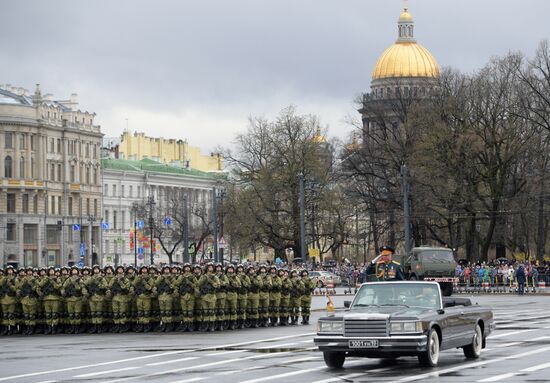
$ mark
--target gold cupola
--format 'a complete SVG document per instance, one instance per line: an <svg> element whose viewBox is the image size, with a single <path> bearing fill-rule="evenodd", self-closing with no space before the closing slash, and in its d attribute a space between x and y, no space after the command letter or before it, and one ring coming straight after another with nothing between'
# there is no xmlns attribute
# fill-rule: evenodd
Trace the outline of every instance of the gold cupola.
<svg viewBox="0 0 550 383"><path fill-rule="evenodd" d="M392 78L435 78L439 76L440 72L439 65L431 53L414 39L414 21L412 16L409 12L406 4L398 20L398 40L381 54L372 73L372 80L376 80Z"/></svg>

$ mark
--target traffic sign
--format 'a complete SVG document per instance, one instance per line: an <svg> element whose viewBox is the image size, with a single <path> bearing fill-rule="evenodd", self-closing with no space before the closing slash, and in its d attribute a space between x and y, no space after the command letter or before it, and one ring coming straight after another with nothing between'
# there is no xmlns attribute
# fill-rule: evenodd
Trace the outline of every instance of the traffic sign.
<svg viewBox="0 0 550 383"><path fill-rule="evenodd" d="M85 243L81 243L79 248L80 250L80 256L84 256L86 251L86 245Z"/></svg>
<svg viewBox="0 0 550 383"><path fill-rule="evenodd" d="M84 267L84 262L85 261L81 260L78 262L78 266L80 267Z"/></svg>
<svg viewBox="0 0 550 383"><path fill-rule="evenodd" d="M225 247L226 243L226 242L223 237L221 237L218 242L218 248L223 249Z"/></svg>
<svg viewBox="0 0 550 383"><path fill-rule="evenodd" d="M74 224L72 225L73 231L80 231L81 229L81 228L80 224Z"/></svg>
<svg viewBox="0 0 550 383"><path fill-rule="evenodd" d="M145 250L141 247L140 246L137 250L137 252L139 255L143 255L144 251Z"/></svg>
<svg viewBox="0 0 550 383"><path fill-rule="evenodd" d="M143 229L144 227L144 221L142 220L138 220L137 223L137 228L139 229Z"/></svg>
<svg viewBox="0 0 550 383"><path fill-rule="evenodd" d="M138 259L143 260L141 259L145 259L144 258L143 252L142 254L138 254Z"/></svg>
<svg viewBox="0 0 550 383"><path fill-rule="evenodd" d="M105 230L109 230L109 223L105 221L103 221L102 224L102 229Z"/></svg>
<svg viewBox="0 0 550 383"><path fill-rule="evenodd" d="M170 225L172 224L172 220L171 217L165 217L163 221L165 225Z"/></svg>
<svg viewBox="0 0 550 383"><path fill-rule="evenodd" d="M194 253L196 250L196 244L197 243L194 242L190 243L188 248L191 253Z"/></svg>

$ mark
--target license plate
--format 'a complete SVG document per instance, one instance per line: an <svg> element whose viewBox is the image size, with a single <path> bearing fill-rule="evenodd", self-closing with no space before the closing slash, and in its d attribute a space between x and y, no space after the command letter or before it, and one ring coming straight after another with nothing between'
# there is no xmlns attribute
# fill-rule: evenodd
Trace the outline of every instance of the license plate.
<svg viewBox="0 0 550 383"><path fill-rule="evenodd" d="M349 348L359 349L364 348L378 348L379 346L379 341L377 340L349 340Z"/></svg>

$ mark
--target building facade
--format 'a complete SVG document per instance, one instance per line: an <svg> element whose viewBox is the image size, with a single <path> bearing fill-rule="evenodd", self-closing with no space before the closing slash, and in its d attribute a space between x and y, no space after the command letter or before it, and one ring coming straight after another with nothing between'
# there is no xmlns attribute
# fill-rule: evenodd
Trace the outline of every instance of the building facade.
<svg viewBox="0 0 550 383"><path fill-rule="evenodd" d="M145 212L150 196L154 202L155 220L161 217L172 218L170 225L178 225L168 212L175 206L184 211L183 198L187 199L188 222L190 243L194 242L195 236L200 235L204 224L198 212L203 212L205 221L210 220L213 197L212 191L218 180L215 174L169 165L148 159L137 161L108 158L104 158L102 162L103 172L103 219L106 229L103 233L104 264L134 264L139 248L144 250L138 256L137 264L150 264L150 245L146 245L149 236L147 215ZM160 249L156 249L154 256L154 263L168 263L168 256ZM179 244L175 252L173 262L182 262L183 247ZM144 222L143 230L138 228L135 237L138 241L133 243L134 235L134 224L138 221ZM153 231L154 242L157 236Z"/></svg>
<svg viewBox="0 0 550 383"><path fill-rule="evenodd" d="M82 263L91 264L98 261L95 255L101 253L100 222L99 218L103 209L102 202L100 155L102 136L99 125L94 125L95 113L79 110L76 93L67 100L56 100L50 95L42 95L38 84L33 95L24 89L0 85L0 223L1 231L0 244L1 264L20 266L56 266Z"/></svg>
<svg viewBox="0 0 550 383"><path fill-rule="evenodd" d="M191 146L184 140L157 138L148 137L141 133L133 133L126 132L122 134L120 142L115 150L116 157L122 159L138 161L145 159L151 159L155 161L180 167L199 170L205 172L219 172L223 170L223 159L219 153L213 153L210 155L202 155L199 148Z"/></svg>

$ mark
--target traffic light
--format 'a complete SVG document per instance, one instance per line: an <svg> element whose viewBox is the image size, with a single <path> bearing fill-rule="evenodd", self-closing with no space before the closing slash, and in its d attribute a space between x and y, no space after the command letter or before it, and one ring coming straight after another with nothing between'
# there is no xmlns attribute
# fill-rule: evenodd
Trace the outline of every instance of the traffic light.
<svg viewBox="0 0 550 383"><path fill-rule="evenodd" d="M57 223L57 230L60 231L62 230L62 226L63 224L61 220L58 220Z"/></svg>

